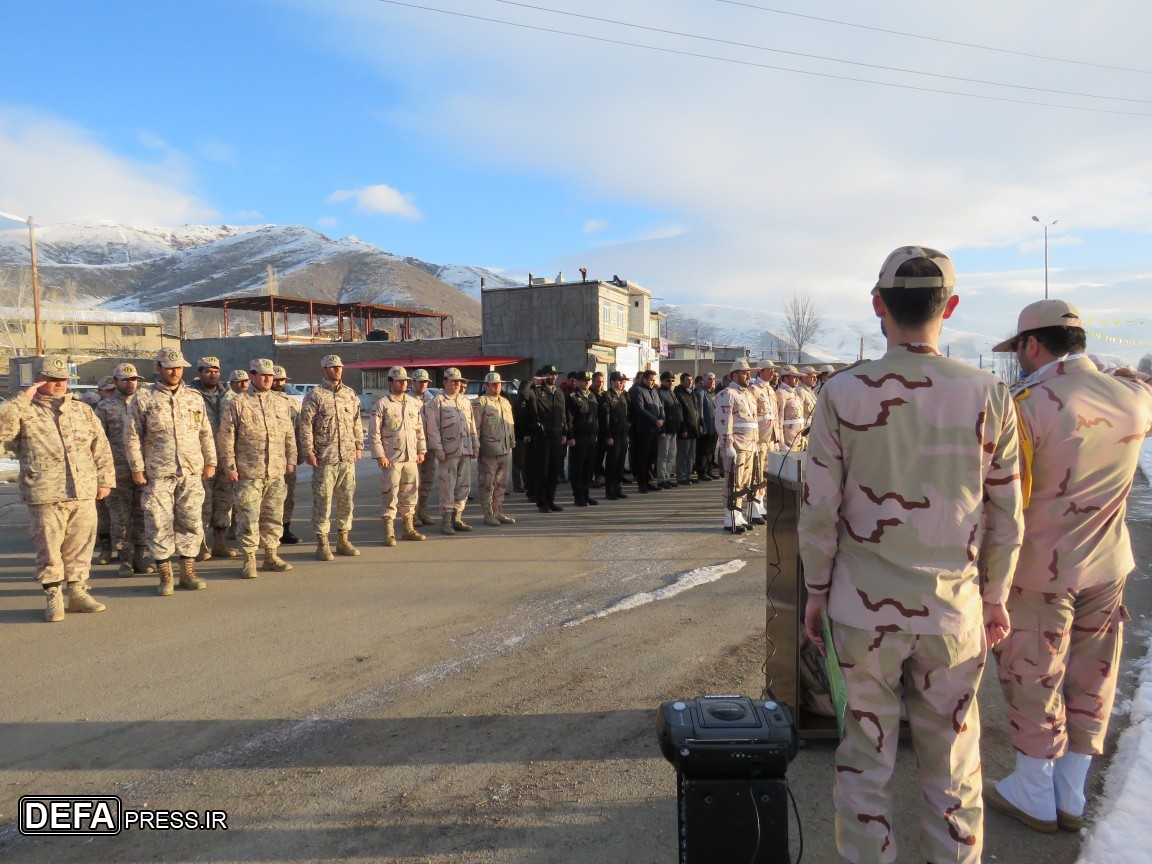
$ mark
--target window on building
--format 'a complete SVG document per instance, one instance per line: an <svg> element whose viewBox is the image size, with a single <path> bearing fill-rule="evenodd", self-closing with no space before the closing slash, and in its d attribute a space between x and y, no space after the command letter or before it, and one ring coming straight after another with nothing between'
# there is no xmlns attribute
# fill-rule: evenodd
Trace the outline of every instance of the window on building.
<svg viewBox="0 0 1152 864"><path fill-rule="evenodd" d="M128 325L124 326L121 326L121 336L127 336L142 337L146 335L146 328L142 325Z"/></svg>
<svg viewBox="0 0 1152 864"><path fill-rule="evenodd" d="M63 325L62 329L63 335L88 335L89 329L87 325Z"/></svg>
<svg viewBox="0 0 1152 864"><path fill-rule="evenodd" d="M616 326L622 329L625 329L625 307L619 304L616 308Z"/></svg>
<svg viewBox="0 0 1152 864"><path fill-rule="evenodd" d="M601 301L602 323L605 325L610 325L611 321L611 304L607 301Z"/></svg>

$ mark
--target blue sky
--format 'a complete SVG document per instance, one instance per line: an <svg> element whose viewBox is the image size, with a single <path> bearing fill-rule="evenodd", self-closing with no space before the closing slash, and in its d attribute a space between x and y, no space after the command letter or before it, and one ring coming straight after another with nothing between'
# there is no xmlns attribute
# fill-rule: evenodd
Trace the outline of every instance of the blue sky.
<svg viewBox="0 0 1152 864"><path fill-rule="evenodd" d="M628 42L900 84L1133 112L1144 116L1078 112L839 81L519 29L364 0L206 0L196 4L38 1L5 9L5 83L0 99L0 209L52 221L105 218L140 224L203 222L304 224L337 238L351 233L399 254L510 271L620 273L677 302L732 300L780 306L793 290L810 291L833 316L855 301L889 249L913 241L945 247L976 290L965 325L1000 334L1043 285L1043 233L1030 215L1060 222L1050 232L1051 283L1086 306L1152 318L1152 75L1046 61L778 15L712 0L537 0L543 6L760 46L989 81L1120 97L1111 101L949 81L646 32L484 0L430 0L424 5ZM1148 67L1143 35L1152 30L1148 4L1102 0L1089 10L1026 0L1011 5L981 0L950 10L904 0L867 8L842 0L814 5L780 0L767 6L902 31L1116 66ZM1152 344L1152 327L1124 330L1125 338Z"/></svg>

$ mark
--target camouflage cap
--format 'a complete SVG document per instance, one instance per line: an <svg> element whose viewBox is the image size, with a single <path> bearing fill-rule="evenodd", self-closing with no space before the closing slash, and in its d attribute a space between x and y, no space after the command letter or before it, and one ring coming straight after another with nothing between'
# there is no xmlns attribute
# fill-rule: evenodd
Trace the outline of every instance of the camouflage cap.
<svg viewBox="0 0 1152 864"><path fill-rule="evenodd" d="M794 377L799 377L801 373L797 369L794 365L789 364L784 366L780 371L781 378L789 376Z"/></svg>
<svg viewBox="0 0 1152 864"><path fill-rule="evenodd" d="M895 250L886 258L879 275L878 281L872 291L875 296L880 289L901 288L930 288L939 287L952 288L955 284L955 274L953 264L946 254L928 247L906 246ZM920 268L929 271L921 275L898 275L898 271L906 264L913 261L923 261L926 266Z"/></svg>
<svg viewBox="0 0 1152 864"><path fill-rule="evenodd" d="M273 368L273 376L274 380L287 380L288 376L285 368L280 365L275 365Z"/></svg>
<svg viewBox="0 0 1152 864"><path fill-rule="evenodd" d="M104 376L99 381L97 387L97 391L110 390L116 390L116 383L113 376Z"/></svg>
<svg viewBox="0 0 1152 864"><path fill-rule="evenodd" d="M483 380L485 384L502 383L503 379L498 372L493 371L486 374Z"/></svg>
<svg viewBox="0 0 1152 864"><path fill-rule="evenodd" d="M337 367L343 367L344 363L338 355L331 354L333 355L325 355L322 359L321 364L322 368Z"/></svg>
<svg viewBox="0 0 1152 864"><path fill-rule="evenodd" d="M65 357L58 355L53 355L42 358L38 365L37 374L45 378L60 380L68 380L71 376L68 363Z"/></svg>
<svg viewBox="0 0 1152 864"><path fill-rule="evenodd" d="M760 370L767 369L773 369L777 368L776 364L772 360L768 359L763 359L759 368Z"/></svg>
<svg viewBox="0 0 1152 864"><path fill-rule="evenodd" d="M822 366L819 371L823 373L831 373L835 371L835 368L831 364L827 364Z"/></svg>
<svg viewBox="0 0 1152 864"><path fill-rule="evenodd" d="M808 375L817 374L814 368L806 365L802 367L798 370L800 375Z"/></svg>
<svg viewBox="0 0 1152 864"><path fill-rule="evenodd" d="M741 371L752 371L750 366L747 360L743 358L739 358L733 362L729 370L729 374Z"/></svg>
<svg viewBox="0 0 1152 864"><path fill-rule="evenodd" d="M181 351L173 348L162 348L157 353L155 359L156 364L161 367L167 369L181 367L190 368L191 364L186 361Z"/></svg>
<svg viewBox="0 0 1152 864"><path fill-rule="evenodd" d="M387 377L390 380L400 381L405 380L410 380L407 372L405 368L401 366L394 366L389 369Z"/></svg>
<svg viewBox="0 0 1152 864"><path fill-rule="evenodd" d="M275 366L270 358L253 358L249 365L249 372L253 374L265 374L275 376Z"/></svg>
<svg viewBox="0 0 1152 864"><path fill-rule="evenodd" d="M249 376L247 372L243 370L238 369L232 371L229 378L229 382L249 381Z"/></svg>
<svg viewBox="0 0 1152 864"><path fill-rule="evenodd" d="M464 381L464 377L458 368L454 367L450 367L445 370L443 377L445 381L451 380Z"/></svg>
<svg viewBox="0 0 1152 864"><path fill-rule="evenodd" d="M116 379L125 380L131 379L144 380L138 373L136 366L130 363L123 363L116 366L111 376Z"/></svg>
<svg viewBox="0 0 1152 864"><path fill-rule="evenodd" d="M1057 326L1072 327L1082 327L1079 311L1071 304L1065 301L1053 298L1037 301L1025 307L1019 315L1016 335L992 347L993 352L1011 352L1016 350L1016 344L1021 335L1029 331Z"/></svg>
<svg viewBox="0 0 1152 864"><path fill-rule="evenodd" d="M198 364L198 370L215 368L220 370L220 362L218 358L213 356L206 356L199 359Z"/></svg>
<svg viewBox="0 0 1152 864"><path fill-rule="evenodd" d="M430 382L431 378L427 370L420 368L414 371L411 377L411 380L416 382L421 381L426 381Z"/></svg>

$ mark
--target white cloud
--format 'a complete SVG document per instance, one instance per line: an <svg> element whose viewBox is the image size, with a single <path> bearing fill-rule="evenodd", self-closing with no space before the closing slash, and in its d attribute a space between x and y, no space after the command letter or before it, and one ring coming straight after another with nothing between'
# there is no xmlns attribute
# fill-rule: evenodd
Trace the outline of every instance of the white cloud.
<svg viewBox="0 0 1152 864"><path fill-rule="evenodd" d="M235 218L243 220L255 220L263 218L263 215L260 211L252 209L253 210L240 210L235 213Z"/></svg>
<svg viewBox="0 0 1152 864"><path fill-rule="evenodd" d="M195 180L183 157L153 135L142 136L141 142L163 154L157 162L126 159L98 141L91 131L45 114L0 105L0 202L6 210L34 215L40 222L80 220L110 220L139 225L172 225L215 221L218 213L195 192Z"/></svg>
<svg viewBox="0 0 1152 864"><path fill-rule="evenodd" d="M355 201L357 210L362 212L393 215L413 221L421 220L422 215L414 203L411 195L404 193L384 184L377 184L350 190L337 190L327 197L327 203L339 203L350 200Z"/></svg>
<svg viewBox="0 0 1152 864"><path fill-rule="evenodd" d="M583 226L583 233L588 234L598 233L603 231L610 227L610 223L608 220L594 219L590 219L585 222Z"/></svg>
<svg viewBox="0 0 1152 864"><path fill-rule="evenodd" d="M315 224L321 227L332 227L339 224L338 218L331 216L324 216L315 220Z"/></svg>
<svg viewBox="0 0 1152 864"><path fill-rule="evenodd" d="M1049 248L1069 246L1079 246L1083 244L1083 239L1074 235L1052 236L1050 230L1047 244ZM1038 239L1033 239L1018 244L1017 249L1022 253L1030 253L1044 250L1045 244L1045 240L1041 237Z"/></svg>

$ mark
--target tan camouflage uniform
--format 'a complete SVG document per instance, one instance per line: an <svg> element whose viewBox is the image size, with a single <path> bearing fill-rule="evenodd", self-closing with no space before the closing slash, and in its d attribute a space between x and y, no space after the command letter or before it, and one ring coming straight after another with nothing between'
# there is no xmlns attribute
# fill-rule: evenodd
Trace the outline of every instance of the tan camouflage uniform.
<svg viewBox="0 0 1152 864"><path fill-rule="evenodd" d="M345 384L335 385L326 379L319 386L314 388L305 396L297 422L297 436L302 461L314 455L319 463L312 471L311 485L313 497L312 525L315 533L327 536L330 529L330 516L334 504L337 532L348 532L352 527L356 481L356 461L363 449L364 432L359 401L354 390Z"/></svg>
<svg viewBox="0 0 1152 864"><path fill-rule="evenodd" d="M224 531L229 527L231 520L233 485L224 476L222 471L218 471L210 478L203 478L205 498L202 508L202 516L205 532L209 529ZM213 437L218 433L221 417L230 397L236 395L222 380L214 393L198 385L199 381L193 381L189 387L203 398Z"/></svg>
<svg viewBox="0 0 1152 864"><path fill-rule="evenodd" d="M20 496L28 506L31 536L36 550L36 578L43 586L60 582L87 583L96 535L96 496L99 488L115 487L115 468L106 436L91 408L75 399L69 392L58 398L38 393L33 399L22 393L0 405L0 440L13 442L20 464Z"/></svg>
<svg viewBox="0 0 1152 864"><path fill-rule="evenodd" d="M918 761L923 799L920 860L979 863L983 840L977 692L986 653L982 601L1000 605L1006 599L1020 542L1021 525L1016 422L1007 387L991 375L942 356L928 345L907 344L889 348L884 358L833 376L823 389L812 426L799 525L805 584L810 595L828 594L828 613L847 693L844 737L837 752L835 794L837 846L844 857L855 862L894 862L898 856L891 824L890 780L896 757L901 700L906 707Z"/></svg>
<svg viewBox="0 0 1152 864"><path fill-rule="evenodd" d="M374 404L369 423L369 441L371 456L376 459L386 458L390 464L388 468L381 468L381 487L383 502L382 519L390 524L398 515L404 518L412 517L416 509L419 481L417 456L428 452L422 418L422 400L406 393L399 396L389 393Z"/></svg>
<svg viewBox="0 0 1152 864"><path fill-rule="evenodd" d="M106 499L110 518L110 532L112 549L120 554L121 561L130 558L134 547L147 545L142 504L143 492L132 480L124 442L124 430L131 418L131 404L135 401L136 393L129 396L117 392L112 396L97 403L93 409L103 428L109 442L115 469L116 486Z"/></svg>
<svg viewBox="0 0 1152 864"><path fill-rule="evenodd" d="M473 403L474 423L479 439L478 481L481 505L486 515L502 513L507 484L507 475L515 442L513 413L510 402L501 396L493 397L481 395Z"/></svg>
<svg viewBox="0 0 1152 864"><path fill-rule="evenodd" d="M294 428L287 405L275 392L269 391L259 392L254 389L230 401L222 417L217 440L222 471L238 473L235 496L238 541L245 553L252 554L261 546L273 556L280 544L285 491L284 477L289 464L295 465L297 452Z"/></svg>
<svg viewBox="0 0 1152 864"><path fill-rule="evenodd" d="M791 387L782 380L777 391L777 406L782 428L784 450L800 451L808 448L808 440L800 434L806 424L803 398L797 393L797 388Z"/></svg>
<svg viewBox="0 0 1152 864"><path fill-rule="evenodd" d="M285 474L285 498L282 520L285 527L291 522L294 511L295 493L297 478L296 470ZM289 395L281 391L272 391L276 396L285 402L289 409L289 413L294 432L297 428L297 421L301 406ZM293 464L300 464L302 460L299 455L300 449L299 442L297 438L297 461Z"/></svg>
<svg viewBox="0 0 1152 864"><path fill-rule="evenodd" d="M736 495L733 501L729 501L729 489L746 490L751 484L753 458L759 446L759 428L757 396L751 387L742 387L734 380L716 396L716 427L719 438L718 445L726 481L724 485L725 507L725 528L742 526L746 522L741 512L747 500L747 492ZM731 455L730 450L735 450L735 456Z"/></svg>
<svg viewBox="0 0 1152 864"><path fill-rule="evenodd" d="M754 486L762 486L767 472L768 460L768 453L778 451L780 439L778 435L780 421L777 415L775 392L767 381L758 376L751 379L750 388L755 396L758 428L757 459L754 460L752 479ZM759 488L752 496L753 508L753 517L758 518L763 516L763 488Z"/></svg>
<svg viewBox="0 0 1152 864"><path fill-rule="evenodd" d="M443 394L426 403L423 410L424 427L429 451L441 451L445 461L440 463L439 499L441 515L461 513L466 505L471 479L471 459L480 450L470 402L461 390L454 398Z"/></svg>
<svg viewBox="0 0 1152 864"><path fill-rule="evenodd" d="M147 480L142 493L145 530L150 552L158 563L176 556L195 559L203 541L202 511L204 491L202 477L204 466L216 465L216 450L202 397L181 382L173 391L158 382L137 391L130 410L130 421L124 426L124 443L130 472L144 472Z"/></svg>
<svg viewBox="0 0 1152 864"><path fill-rule="evenodd" d="M437 465L435 454L430 447L425 459L418 467L419 479L419 487L417 513L423 515L426 511L426 506L435 485ZM427 405L435 399L435 395L426 390L422 395L422 410L426 409ZM431 519L427 520L429 524Z"/></svg>

